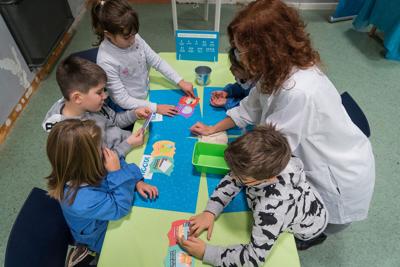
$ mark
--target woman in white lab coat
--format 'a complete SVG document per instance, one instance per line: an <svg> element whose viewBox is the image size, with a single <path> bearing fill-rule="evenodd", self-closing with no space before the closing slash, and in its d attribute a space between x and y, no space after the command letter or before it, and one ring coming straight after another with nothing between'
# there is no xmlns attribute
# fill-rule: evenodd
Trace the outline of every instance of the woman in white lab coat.
<svg viewBox="0 0 400 267"><path fill-rule="evenodd" d="M228 27L228 31L232 47L236 47L241 61L258 82L256 86L245 99L240 102L240 106L227 111L227 117L215 125L207 126L199 122L190 128L194 134L207 135L228 129L236 125L243 128L247 125L274 123L286 136L294 154L303 161L308 180L321 195L329 213L329 223L326 233L333 233L344 228L352 222L366 219L374 187L375 173L374 158L369 140L351 120L341 102L341 98L335 87L319 68L319 55L312 47L304 25L296 11L278 0L260 0L251 3L237 14Z"/></svg>

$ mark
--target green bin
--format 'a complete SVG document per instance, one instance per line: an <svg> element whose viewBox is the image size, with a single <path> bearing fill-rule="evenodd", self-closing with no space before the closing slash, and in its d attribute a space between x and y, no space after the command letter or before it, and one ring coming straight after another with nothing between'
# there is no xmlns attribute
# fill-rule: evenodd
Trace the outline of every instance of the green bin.
<svg viewBox="0 0 400 267"><path fill-rule="evenodd" d="M219 174L224 175L230 170L224 158L224 152L228 145L219 144L215 144L202 142L197 142L194 147L193 153L192 162L198 172L203 172L213 174Z"/></svg>

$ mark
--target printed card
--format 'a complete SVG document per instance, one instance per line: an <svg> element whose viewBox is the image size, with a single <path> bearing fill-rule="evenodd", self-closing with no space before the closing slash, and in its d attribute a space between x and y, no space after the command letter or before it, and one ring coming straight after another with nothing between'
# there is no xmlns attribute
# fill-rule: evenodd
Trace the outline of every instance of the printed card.
<svg viewBox="0 0 400 267"><path fill-rule="evenodd" d="M189 233L189 228L190 224L188 220L180 220L173 222L171 225L170 231L168 233L169 245L172 246L176 245L178 243L178 239L183 236L185 240L186 238L187 240Z"/></svg>
<svg viewBox="0 0 400 267"><path fill-rule="evenodd" d="M191 256L181 249L179 245L178 245L173 246L168 248L168 253L164 263L165 263L165 267L193 267L194 265L194 260L192 256Z"/></svg>

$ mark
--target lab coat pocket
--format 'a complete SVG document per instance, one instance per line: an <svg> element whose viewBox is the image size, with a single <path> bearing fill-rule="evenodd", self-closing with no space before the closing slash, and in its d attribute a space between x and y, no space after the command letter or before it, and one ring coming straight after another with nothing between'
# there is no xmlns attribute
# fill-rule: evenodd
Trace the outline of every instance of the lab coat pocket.
<svg viewBox="0 0 400 267"><path fill-rule="evenodd" d="M340 224L344 218L344 209L343 200L337 183L335 178L329 169L330 168L326 166L322 168L317 170L305 171L307 179L313 189L317 191L320 194L329 213L329 223L333 223Z"/></svg>

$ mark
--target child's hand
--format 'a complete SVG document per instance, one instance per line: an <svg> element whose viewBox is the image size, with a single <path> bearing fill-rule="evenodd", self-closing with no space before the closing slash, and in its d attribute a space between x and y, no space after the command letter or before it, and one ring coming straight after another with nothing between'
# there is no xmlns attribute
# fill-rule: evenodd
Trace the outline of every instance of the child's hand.
<svg viewBox="0 0 400 267"><path fill-rule="evenodd" d="M207 239L210 240L211 238L213 227L215 216L212 212L205 211L200 214L192 217L189 219L190 223L190 234L188 235L193 235L197 238L203 231L207 229Z"/></svg>
<svg viewBox="0 0 400 267"><path fill-rule="evenodd" d="M178 112L178 111L175 106L169 105L157 105L157 113L169 116L171 116L171 117L177 114Z"/></svg>
<svg viewBox="0 0 400 267"><path fill-rule="evenodd" d="M108 148L105 147L102 149L104 165L107 171L109 172L116 171L120 169L120 164L119 159L117 153Z"/></svg>
<svg viewBox="0 0 400 267"><path fill-rule="evenodd" d="M226 98L228 97L228 93L225 91L220 90L216 91L213 91L212 94L211 98Z"/></svg>
<svg viewBox="0 0 400 267"><path fill-rule="evenodd" d="M191 132L197 135L203 135L207 136L212 134L215 133L215 129L214 131L213 126L208 126L200 122L195 123L190 129Z"/></svg>
<svg viewBox="0 0 400 267"><path fill-rule="evenodd" d="M136 133L134 133L130 136L127 139L127 143L133 147L141 146L144 142L144 134L142 130L143 129L139 129Z"/></svg>
<svg viewBox="0 0 400 267"><path fill-rule="evenodd" d="M191 236L186 240L185 241L183 237L180 237L178 241L179 241L180 246L191 255L195 257L200 260L202 260L203 259L206 247L206 243L202 240L198 238Z"/></svg>
<svg viewBox="0 0 400 267"><path fill-rule="evenodd" d="M136 109L135 108L134 112L137 118L140 119L144 119L148 118L151 114L152 112L150 108L146 107L141 107Z"/></svg>
<svg viewBox="0 0 400 267"><path fill-rule="evenodd" d="M136 185L136 189L140 195L146 199L148 198L153 199L157 197L158 195L158 191L157 187L150 185L142 181L139 181Z"/></svg>
<svg viewBox="0 0 400 267"><path fill-rule="evenodd" d="M193 84L189 82L184 81L186 80L181 80L178 84L179 87L183 90L185 94L193 98L195 98L195 96L193 90Z"/></svg>
<svg viewBox="0 0 400 267"><path fill-rule="evenodd" d="M212 96L210 103L212 106L217 107L223 107L226 103L227 99L225 98L219 97L221 98L213 98Z"/></svg>

